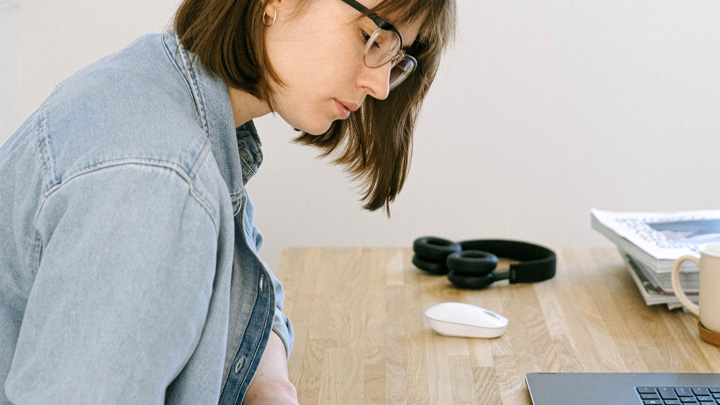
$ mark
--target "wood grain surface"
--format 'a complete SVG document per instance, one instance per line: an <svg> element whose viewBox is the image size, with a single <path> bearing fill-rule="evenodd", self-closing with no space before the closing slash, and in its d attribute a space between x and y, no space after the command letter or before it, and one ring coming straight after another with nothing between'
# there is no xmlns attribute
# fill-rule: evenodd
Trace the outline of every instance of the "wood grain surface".
<svg viewBox="0 0 720 405"><path fill-rule="evenodd" d="M297 386L300 404L530 404L524 378L528 372L720 372L720 349L700 341L696 316L680 311L668 311L665 306L646 306L615 249L556 249L559 258L556 278L541 283L509 285L505 280L485 290L461 290L452 286L446 277L429 275L415 268L411 263L412 248L285 248L276 274L283 284L286 294L284 312L292 319L296 340L289 362L290 379ZM468 339L441 336L432 331L424 318L424 311L435 304L447 301L467 302L494 311L510 319L506 333L495 339Z"/></svg>

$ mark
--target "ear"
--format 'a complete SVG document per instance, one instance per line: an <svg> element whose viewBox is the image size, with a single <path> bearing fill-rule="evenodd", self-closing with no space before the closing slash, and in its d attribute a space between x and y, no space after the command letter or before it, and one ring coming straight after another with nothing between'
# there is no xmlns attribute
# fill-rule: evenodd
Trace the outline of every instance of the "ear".
<svg viewBox="0 0 720 405"><path fill-rule="evenodd" d="M272 18L277 14L277 19L281 16L287 16L295 12L299 4L298 0L268 0L265 4L264 11L268 18Z"/></svg>
<svg viewBox="0 0 720 405"><path fill-rule="evenodd" d="M265 3L264 11L266 15L272 18L272 17L277 11L277 3L279 3L279 1L275 0L270 0Z"/></svg>
<svg viewBox="0 0 720 405"><path fill-rule="evenodd" d="M273 22L274 24L276 17L277 19L278 7L279 0L269 0L265 5L264 9L265 17L263 17L263 20L267 19L268 20ZM264 20L263 23L265 23Z"/></svg>

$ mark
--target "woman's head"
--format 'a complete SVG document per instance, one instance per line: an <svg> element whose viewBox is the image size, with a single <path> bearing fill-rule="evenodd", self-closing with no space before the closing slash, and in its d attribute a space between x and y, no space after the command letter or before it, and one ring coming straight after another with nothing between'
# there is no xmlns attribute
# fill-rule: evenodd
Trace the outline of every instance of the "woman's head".
<svg viewBox="0 0 720 405"><path fill-rule="evenodd" d="M266 49L270 64L282 83L270 83L273 110L292 126L312 135L320 135L327 132L334 121L348 119L349 112L358 109L367 97L383 100L388 97L391 62L372 68L364 62L364 54L367 37L377 29L375 22L341 0L314 0L302 3L302 9L298 10L299 3L295 0L286 0L279 2L270 2L265 6L266 23L273 23L266 30ZM413 44L422 20L417 19L409 24L403 24L398 27L408 45Z"/></svg>
<svg viewBox="0 0 720 405"><path fill-rule="evenodd" d="M304 132L296 141L321 148L323 155L334 154L336 163L345 165L350 173L365 182L365 207L372 210L389 205L403 185L409 167L412 133L419 108L437 69L441 52L454 32L455 12L454 0L361 0L359 5L340 0L185 0L178 11L175 22L176 31L183 45L197 56L206 69L219 76L226 84L263 100L289 124ZM378 67L369 67L363 58L367 36L373 32L381 20L390 22L402 34L406 53L417 60L417 69L390 92L391 62ZM375 14L382 19L374 21L367 14ZM355 8L369 7L364 15ZM384 34L378 40L387 40Z"/></svg>

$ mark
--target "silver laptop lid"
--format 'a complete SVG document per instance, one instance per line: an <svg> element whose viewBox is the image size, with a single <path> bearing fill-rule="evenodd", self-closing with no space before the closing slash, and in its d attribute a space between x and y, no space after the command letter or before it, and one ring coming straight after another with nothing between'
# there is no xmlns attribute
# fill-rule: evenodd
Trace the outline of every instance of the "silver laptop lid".
<svg viewBox="0 0 720 405"><path fill-rule="evenodd" d="M720 374L692 373L528 373L525 378L529 393L534 405L596 404L630 405L644 404L637 392L635 387L720 387Z"/></svg>

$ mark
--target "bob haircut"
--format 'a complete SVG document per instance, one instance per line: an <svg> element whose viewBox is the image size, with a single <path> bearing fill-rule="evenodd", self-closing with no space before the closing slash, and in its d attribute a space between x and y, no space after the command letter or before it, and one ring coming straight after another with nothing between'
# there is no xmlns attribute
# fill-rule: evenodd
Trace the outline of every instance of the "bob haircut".
<svg viewBox="0 0 720 405"><path fill-rule="evenodd" d="M389 215L389 206L401 189L407 177L411 161L412 135L420 108L438 69L442 51L454 36L456 16L455 0L383 0L368 12L386 18L391 15L400 17L390 21L397 26L425 18L417 37L407 53L415 57L418 63L415 71L382 101L368 96L359 111L344 121L335 121L326 133L319 135L301 133L294 142L319 147L322 157L334 155L334 163L345 166L345 170L356 180L360 180L364 187L364 208L373 211L384 206ZM209 72L218 76L227 85L244 91L264 101L272 108L273 100L270 83L283 83L271 66L265 47L265 27L263 23L263 12L267 0L184 0L175 16L174 27L182 45L196 57ZM300 0L300 6L311 0Z"/></svg>

